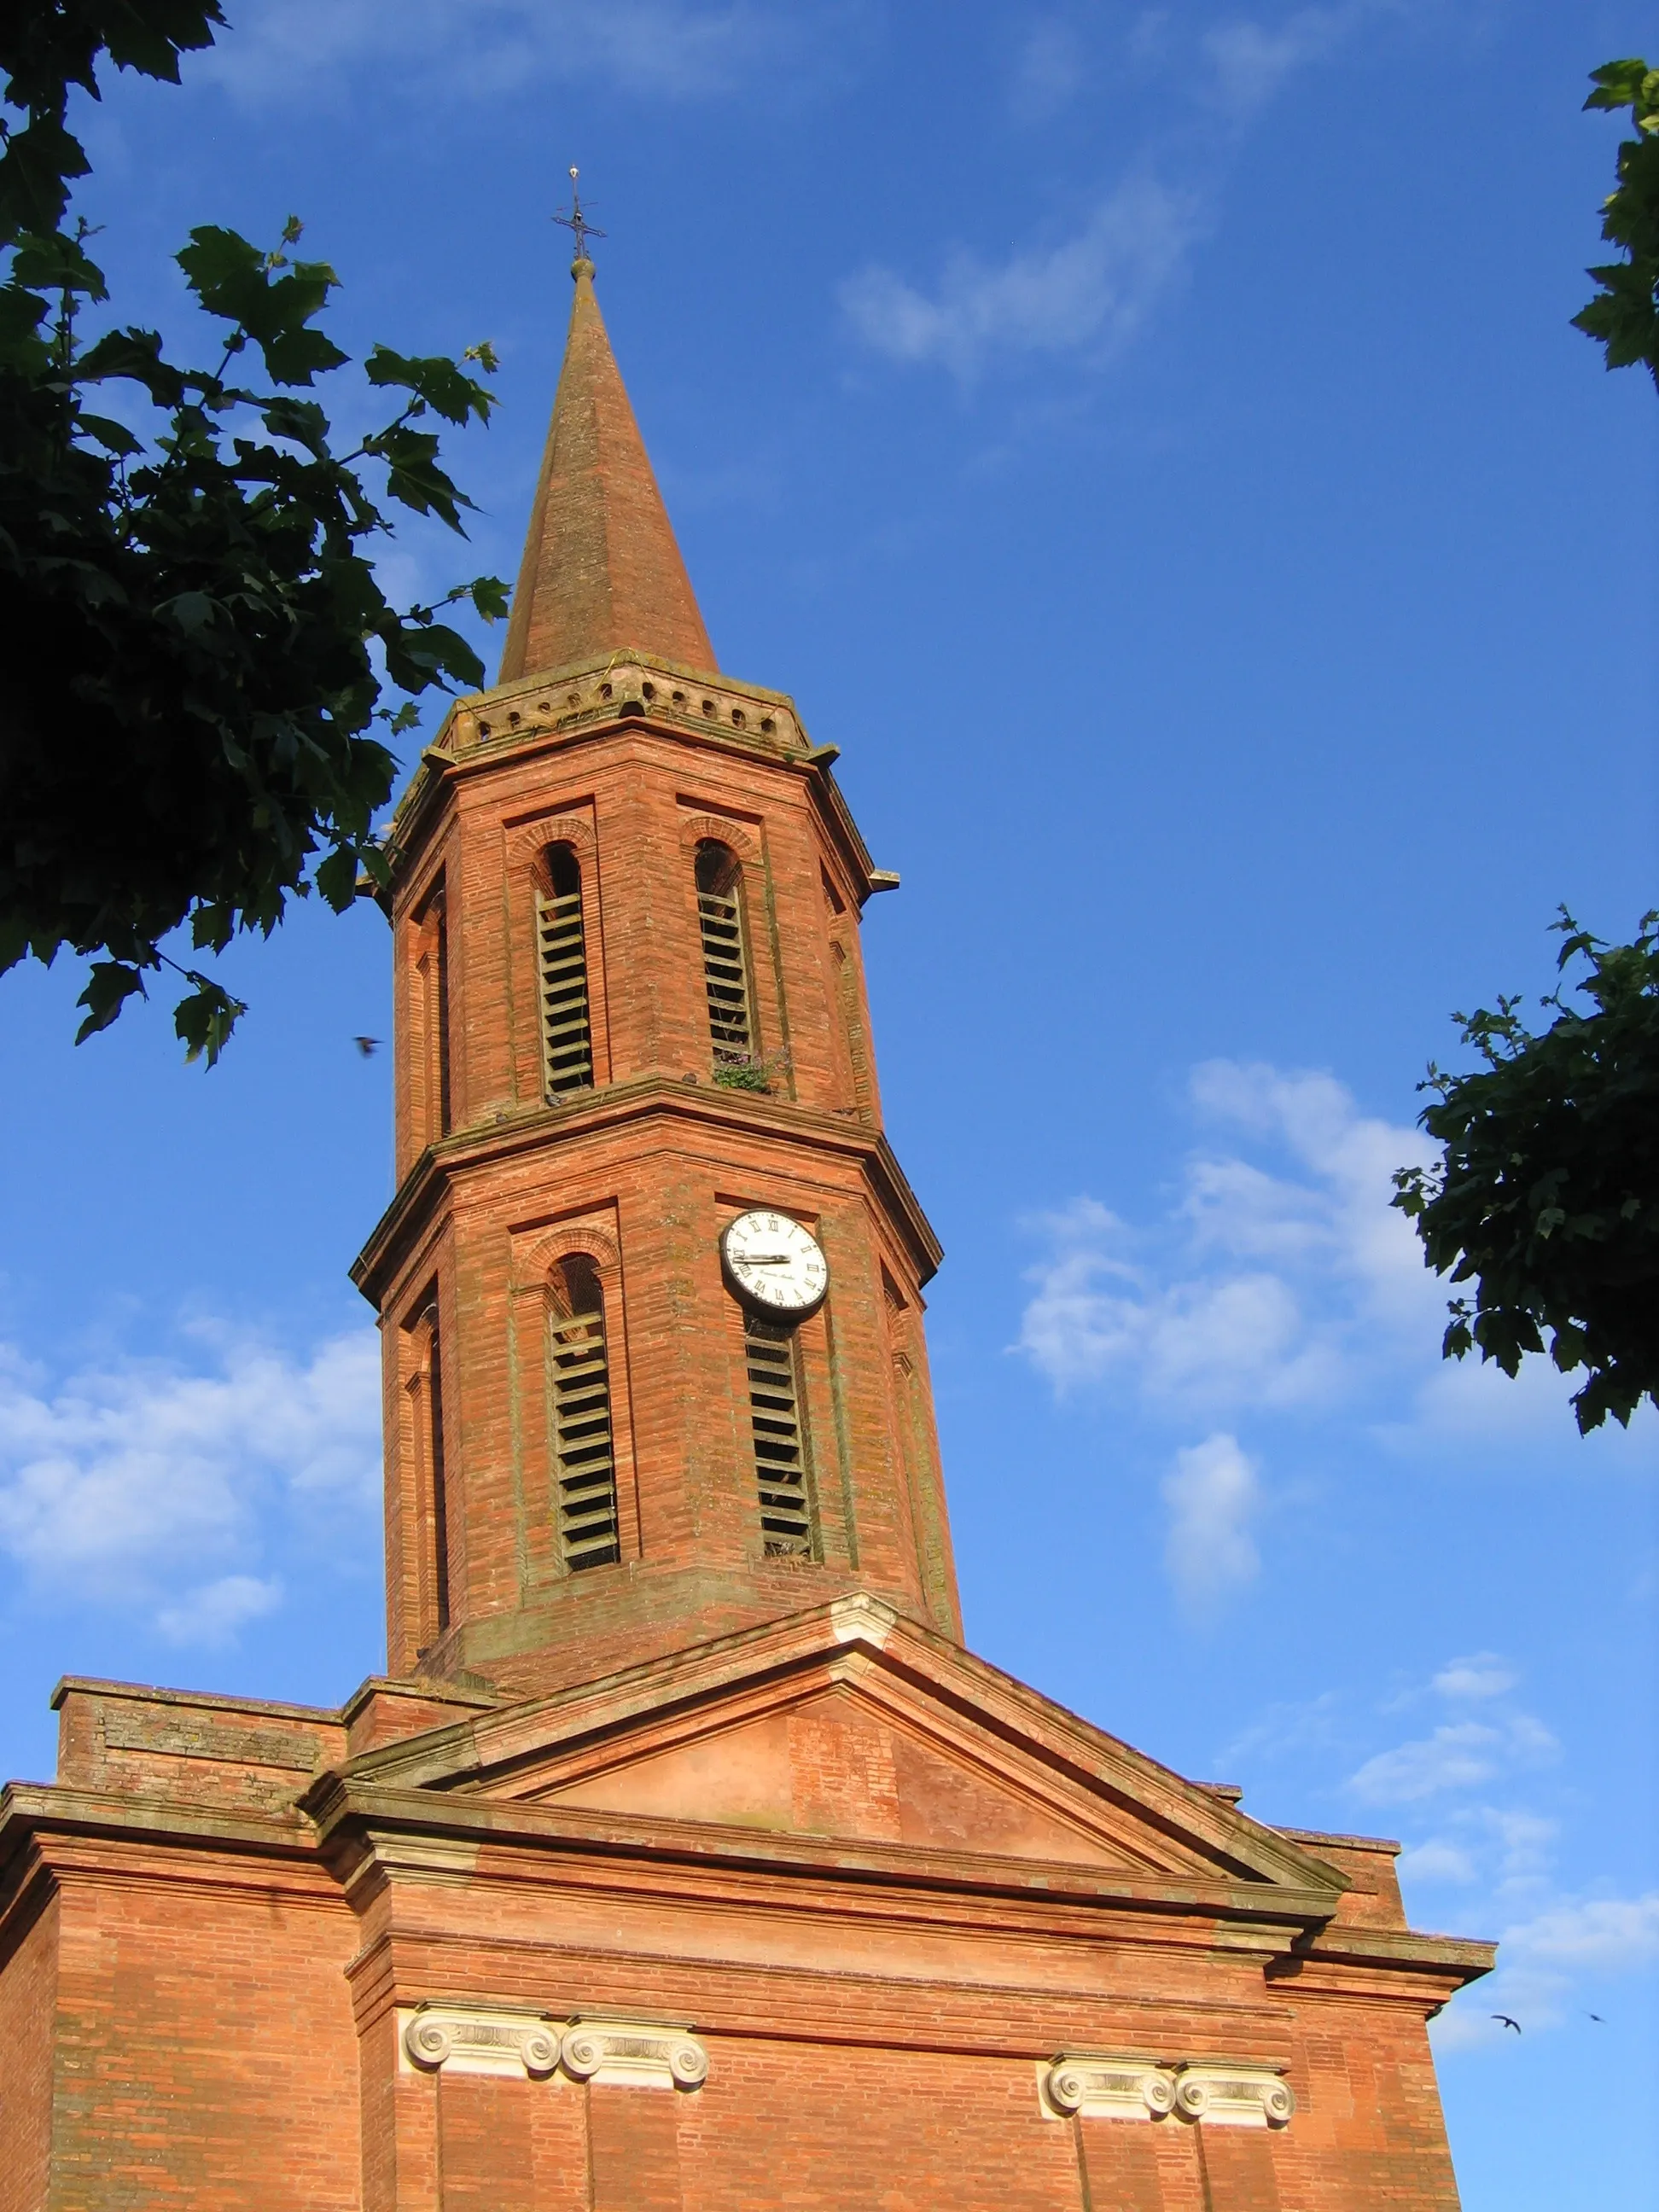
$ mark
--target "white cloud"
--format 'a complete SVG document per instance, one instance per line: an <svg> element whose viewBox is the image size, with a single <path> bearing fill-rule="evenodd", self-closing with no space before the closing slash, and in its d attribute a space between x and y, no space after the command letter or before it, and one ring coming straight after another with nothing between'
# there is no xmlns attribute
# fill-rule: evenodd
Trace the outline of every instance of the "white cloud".
<svg viewBox="0 0 1659 2212"><path fill-rule="evenodd" d="M129 1359L83 1370L53 1387L13 1350L0 1346L0 1547L40 1589L152 1607L163 1632L181 1640L222 1636L277 1601L277 1586L249 1575L263 1542L263 1518L273 1498L302 1520L342 1512L367 1520L379 1492L380 1361L374 1331L366 1328L325 1343L301 1362L255 1340L201 1326L191 1332L199 1361L193 1371L171 1361ZM204 1569L228 1571L201 1586Z"/></svg>
<svg viewBox="0 0 1659 2212"><path fill-rule="evenodd" d="M1283 1407L1333 1402L1390 1362L1405 1340L1423 1365L1437 1352L1439 1297L1407 1221L1390 1206L1394 1168L1425 1156L1419 1133L1359 1114L1350 1093L1331 1076L1214 1060L1194 1070L1189 1091L1195 1112L1243 1139L1277 1149L1297 1173L1273 1173L1237 1151L1195 1155L1188 1161L1182 1194L1160 1228L1137 1235L1098 1202L1085 1198L1038 1221L1051 1253L1032 1273L1036 1289L1023 1316L1020 1346L1060 1390L1126 1374L1146 1397L1181 1407Z"/></svg>
<svg viewBox="0 0 1659 2212"><path fill-rule="evenodd" d="M1204 34L1199 45L1211 73L1210 96L1238 120L1247 120L1267 105L1293 71L1327 57L1376 9L1366 0L1352 0L1348 5L1304 7L1274 24L1241 19L1217 26Z"/></svg>
<svg viewBox="0 0 1659 2212"><path fill-rule="evenodd" d="M1139 330L1160 297L1180 278L1193 247L1213 223L1218 178L1176 189L1158 179L1154 156L1104 194L1082 228L1057 246L992 259L965 247L949 256L933 283L918 285L884 264L870 264L842 282L840 302L858 337L873 351L897 362L942 367L966 382L998 360L1069 353L1094 366L1110 357ZM1332 55L1372 17L1419 4L1419 0L1333 0L1333 4L1305 6L1273 22L1243 17L1213 26L1196 42L1200 65L1195 72L1167 8L1143 11L1127 30L1127 52L1133 64L1165 66L1179 58L1183 97L1192 79L1200 100L1224 111L1236 133L1256 119L1293 72ZM1011 75L1008 95L1016 120L1041 124L1076 97L1090 73L1084 43L1073 26L1058 15L1045 15L1028 28ZM1211 170L1224 168L1224 151L1217 151ZM1182 153L1182 170L1191 174L1190 153Z"/></svg>
<svg viewBox="0 0 1659 2212"><path fill-rule="evenodd" d="M1530 1716L1517 1713L1501 1722L1464 1721L1440 1725L1427 1737L1395 1747L1366 1760L1351 1778L1347 1787L1365 1802L1379 1805L1407 1805L1435 1795L1481 1785L1518 1766L1533 1765L1556 1757L1560 1747L1551 1732Z"/></svg>
<svg viewBox="0 0 1659 2212"><path fill-rule="evenodd" d="M886 266L871 264L845 281L841 289L841 304L858 335L872 349L901 363L939 365L969 380L995 358L1070 352L1097 360L1108 356L1135 331L1160 294L1176 279L1200 228L1195 198L1142 176L1125 181L1103 200L1079 232L1057 246L1019 252L995 264L964 249L953 254L932 287L918 288Z"/></svg>
<svg viewBox="0 0 1659 2212"><path fill-rule="evenodd" d="M1555 1905L1531 1920L1505 1929L1502 1942L1516 1960L1531 1965L1635 1971L1659 1960L1659 1890L1632 1899L1596 1899Z"/></svg>
<svg viewBox="0 0 1659 2212"><path fill-rule="evenodd" d="M1398 1875L1402 1883L1470 1885L1478 1879L1478 1870L1474 1856L1468 1850L1442 1838L1431 1838L1425 1843L1403 1851L1396 1863Z"/></svg>
<svg viewBox="0 0 1659 2212"><path fill-rule="evenodd" d="M263 1580L245 1575L230 1575L194 1589L178 1603L163 1607L156 1615L156 1625L162 1636L173 1644L219 1646L233 1641L241 1626L276 1609L282 1602L283 1587L279 1579Z"/></svg>
<svg viewBox="0 0 1659 2212"><path fill-rule="evenodd" d="M1400 1746L1369 1759L1351 1778L1350 1786L1357 1796L1373 1804L1407 1803L1446 1790L1483 1784L1495 1778L1499 1770L1503 1739L1499 1729L1471 1721L1437 1728L1430 1738Z"/></svg>
<svg viewBox="0 0 1659 2212"><path fill-rule="evenodd" d="M441 82L449 95L477 98L509 94L539 82L599 77L635 95L684 100L727 90L759 69L773 74L802 60L820 18L847 11L818 5L782 10L752 0L250 0L212 52L191 65L191 76L215 78L250 105L282 101L297 94L343 100L352 66L373 67L378 78Z"/></svg>
<svg viewBox="0 0 1659 2212"><path fill-rule="evenodd" d="M1517 1676L1496 1654L1484 1652L1449 1661L1432 1679L1432 1687L1443 1697L1455 1700L1483 1700L1504 1694L1517 1685Z"/></svg>
<svg viewBox="0 0 1659 2212"><path fill-rule="evenodd" d="M1437 2045L1444 2050L1495 2041L1506 2032L1493 2014L1506 2014L1518 2021L1523 2033L1534 2033L1559 2026L1570 2010L1589 2010L1577 1992L1585 1980L1650 1971L1659 1958L1659 1890L1637 1898L1564 1899L1528 1919L1506 1927L1499 1938L1498 1971L1444 2014L1434 2030Z"/></svg>
<svg viewBox="0 0 1659 2212"><path fill-rule="evenodd" d="M1166 1546L1166 1563L1183 1601L1194 1608L1210 1604L1228 1589L1253 1579L1260 1569L1260 1558L1249 1526L1261 1504L1255 1468L1231 1435L1218 1431L1199 1445L1177 1452L1174 1471L1164 1481L1163 1492L1172 1515Z"/></svg>
<svg viewBox="0 0 1659 2212"><path fill-rule="evenodd" d="M1036 124L1047 120L1071 102L1081 88L1085 72L1082 43L1075 28L1060 17L1042 18L1026 32L1015 62L1010 91L1011 106L1017 121Z"/></svg>
<svg viewBox="0 0 1659 2212"><path fill-rule="evenodd" d="M1577 1442L1567 1402L1573 1383L1543 1360L1528 1361L1514 1380L1476 1359L1445 1362L1440 1353L1449 1286L1426 1267L1411 1222L1392 1205L1394 1171L1432 1157L1421 1131L1361 1112L1349 1090L1330 1074L1219 1060L1197 1066L1188 1081L1191 1109L1215 1134L1185 1161L1179 1189L1160 1220L1133 1225L1091 1197L1081 1197L1029 1223L1046 1245L1022 1319L1018 1346L1060 1394L1099 1382L1130 1387L1153 1412L1234 1420L1248 1412L1364 1413L1372 1440L1397 1453L1480 1446L1517 1465L1568 1443L1626 1465L1651 1464L1656 1423L1644 1408L1630 1426Z"/></svg>

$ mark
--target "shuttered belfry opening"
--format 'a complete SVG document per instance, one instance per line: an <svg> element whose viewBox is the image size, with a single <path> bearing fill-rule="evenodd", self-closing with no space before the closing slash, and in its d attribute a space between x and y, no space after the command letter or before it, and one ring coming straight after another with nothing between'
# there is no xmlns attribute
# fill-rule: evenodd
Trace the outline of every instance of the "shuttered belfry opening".
<svg viewBox="0 0 1659 2212"><path fill-rule="evenodd" d="M703 840L696 849L696 878L710 1031L715 1063L745 1064L752 1058L753 1042L749 973L740 895L740 866L734 854L715 840Z"/></svg>
<svg viewBox="0 0 1659 2212"><path fill-rule="evenodd" d="M795 1331L750 1310L745 1316L745 1353L761 1518L765 1553L769 1556L815 1557L811 1506L807 1478L805 1437L797 1370Z"/></svg>
<svg viewBox="0 0 1659 2212"><path fill-rule="evenodd" d="M560 1264L553 1284L556 1305L549 1318L549 1362L558 1534L564 1564L573 1571L616 1562L620 1550L607 1345L603 1297L596 1265L586 1255L573 1255Z"/></svg>
<svg viewBox="0 0 1659 2212"><path fill-rule="evenodd" d="M569 845L550 847L546 858L550 890L536 891L540 1017L544 1094L550 1099L592 1085L592 1064L580 866Z"/></svg>
<svg viewBox="0 0 1659 2212"><path fill-rule="evenodd" d="M442 1380L442 1358L436 1291L427 1311L428 1344L426 1381L427 1443L433 1548L434 1614L439 1634L447 1632L451 1620L450 1559Z"/></svg>

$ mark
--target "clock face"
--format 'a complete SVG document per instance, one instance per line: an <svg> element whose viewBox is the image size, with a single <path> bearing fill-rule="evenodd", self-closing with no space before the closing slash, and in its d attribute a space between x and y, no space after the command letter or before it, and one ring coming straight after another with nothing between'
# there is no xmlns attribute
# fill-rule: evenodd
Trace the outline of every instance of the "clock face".
<svg viewBox="0 0 1659 2212"><path fill-rule="evenodd" d="M828 1285L828 1263L816 1239L803 1225L784 1213L755 1210L740 1215L727 1226L721 1237L721 1255L733 1284L755 1304L782 1314L802 1314L819 1303Z"/></svg>

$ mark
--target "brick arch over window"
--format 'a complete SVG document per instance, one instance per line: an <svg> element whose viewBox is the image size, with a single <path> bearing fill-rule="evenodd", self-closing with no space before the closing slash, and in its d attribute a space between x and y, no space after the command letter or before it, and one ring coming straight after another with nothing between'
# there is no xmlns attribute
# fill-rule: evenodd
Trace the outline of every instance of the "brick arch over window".
<svg viewBox="0 0 1659 2212"><path fill-rule="evenodd" d="M604 1000L598 889L598 842L592 820L582 811L548 815L509 834L506 847L510 894L515 915L515 968L524 985L524 1006L535 1019L514 1018L516 1079L520 1097L537 1096L551 1104L609 1080L609 1041Z"/></svg>
<svg viewBox="0 0 1659 2212"><path fill-rule="evenodd" d="M612 1385L611 1318L617 1305L614 1270L604 1267L589 1239L577 1239L547 1267L544 1322L550 1467L559 1561L568 1574L616 1564L623 1556Z"/></svg>
<svg viewBox="0 0 1659 2212"><path fill-rule="evenodd" d="M574 849L585 873L597 863L598 842L593 823L586 813L569 812L548 817L510 832L506 848L508 870L515 875L522 872L544 875L546 851L551 845L568 844Z"/></svg>
<svg viewBox="0 0 1659 2212"><path fill-rule="evenodd" d="M745 866L761 866L763 856L758 837L750 826L731 818L707 813L681 817L680 839L683 850L694 856L698 847L707 842L726 846Z"/></svg>
<svg viewBox="0 0 1659 2212"><path fill-rule="evenodd" d="M598 1263L607 1289L613 1287L620 1266L620 1249L612 1231L588 1221L562 1224L515 1254L514 1270L517 1287L526 1290L544 1289L559 1261L574 1255L587 1255Z"/></svg>

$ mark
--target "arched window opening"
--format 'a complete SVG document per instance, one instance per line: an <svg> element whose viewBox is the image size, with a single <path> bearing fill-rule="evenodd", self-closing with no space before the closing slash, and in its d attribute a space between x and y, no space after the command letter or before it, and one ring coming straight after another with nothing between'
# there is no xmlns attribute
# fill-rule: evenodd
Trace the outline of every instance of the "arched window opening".
<svg viewBox="0 0 1659 2212"><path fill-rule="evenodd" d="M832 941L836 992L853 1080L855 1106L861 1110L868 1107L871 1097L870 1065L857 978L845 945L838 939Z"/></svg>
<svg viewBox="0 0 1659 2212"><path fill-rule="evenodd" d="M592 1084L592 1056L580 867L573 848L563 843L550 847L546 857L548 890L538 887L536 898L541 1036L544 1094L550 1100Z"/></svg>
<svg viewBox="0 0 1659 2212"><path fill-rule="evenodd" d="M417 1109L422 1124L422 1142L428 1142L449 1132L452 1123L449 1023L449 972L445 879L441 874L413 918L415 1000L413 1012L418 1032L416 1069L422 1102Z"/></svg>
<svg viewBox="0 0 1659 2212"><path fill-rule="evenodd" d="M696 847L696 878L709 1024L715 1065L744 1068L753 1063L754 1046L750 969L741 901L741 865L730 848L715 840L705 839Z"/></svg>
<svg viewBox="0 0 1659 2212"><path fill-rule="evenodd" d="M426 1313L427 1351L424 1392L427 1418L427 1452L433 1553L433 1570L436 1626L440 1636L448 1630L451 1616L449 1529L447 1491L441 1346L438 1308L434 1299Z"/></svg>
<svg viewBox="0 0 1659 2212"><path fill-rule="evenodd" d="M564 1563L573 1571L617 1561L620 1549L611 1408L603 1294L596 1263L589 1255L578 1254L568 1256L555 1269L549 1333L549 1363L559 1541Z"/></svg>
<svg viewBox="0 0 1659 2212"><path fill-rule="evenodd" d="M814 1558L817 1547L807 1467L807 1443L797 1364L797 1342L794 1330L751 1311L745 1316L745 1352L761 1523L767 1556Z"/></svg>

